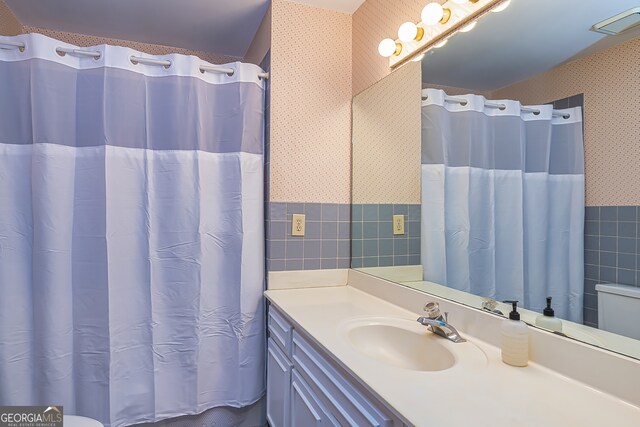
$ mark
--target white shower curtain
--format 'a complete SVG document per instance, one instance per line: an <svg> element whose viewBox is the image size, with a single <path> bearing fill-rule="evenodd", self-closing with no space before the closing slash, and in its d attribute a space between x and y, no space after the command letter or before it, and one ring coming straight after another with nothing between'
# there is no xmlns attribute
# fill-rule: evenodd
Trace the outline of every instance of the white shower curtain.
<svg viewBox="0 0 640 427"><path fill-rule="evenodd" d="M222 406L244 407L258 400L264 392L263 237L263 83L258 77L259 67L240 63L228 64L235 74L200 73L198 57L167 55L170 67L131 63L130 55L148 56L126 48L103 45L83 49L101 52L100 58L56 54L56 47L77 48L34 33L0 40L25 43L25 49L0 50L0 405L64 405L64 413L84 415L113 426L152 421Z"/></svg>
<svg viewBox="0 0 640 427"><path fill-rule="evenodd" d="M455 96L466 100L465 104L447 101L445 92L428 88L423 93L422 124L422 263L424 267L424 279L478 295L504 300L519 300L524 307L537 311L545 308L545 297L552 296L557 316L580 323L583 316L583 288L584 168L582 113L580 108L561 110L570 118L554 117L550 105L534 106L541 113L523 112L518 101L503 100L490 102L506 105L505 109L485 107L485 98L477 95Z"/></svg>

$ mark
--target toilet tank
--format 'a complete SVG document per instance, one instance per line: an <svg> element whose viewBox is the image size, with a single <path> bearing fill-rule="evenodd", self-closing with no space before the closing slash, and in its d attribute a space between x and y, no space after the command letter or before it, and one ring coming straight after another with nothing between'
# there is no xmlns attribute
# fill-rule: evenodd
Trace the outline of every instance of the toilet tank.
<svg viewBox="0 0 640 427"><path fill-rule="evenodd" d="M628 285L610 284L596 284L596 290L598 293L598 313L599 329L604 330L636 339L640 339L640 288Z"/></svg>

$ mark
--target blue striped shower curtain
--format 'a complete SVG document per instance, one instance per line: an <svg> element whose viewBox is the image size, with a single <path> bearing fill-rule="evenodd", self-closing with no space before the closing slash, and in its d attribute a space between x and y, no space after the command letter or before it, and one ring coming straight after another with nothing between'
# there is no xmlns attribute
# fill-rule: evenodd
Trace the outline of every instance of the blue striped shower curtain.
<svg viewBox="0 0 640 427"><path fill-rule="evenodd" d="M89 416L111 426L148 422L222 406L242 407L257 401L264 392L263 245L263 84L256 66L233 62L234 75L201 72L199 58L175 54L154 58L172 61L169 67L131 62L130 56L148 56L126 48L103 45L84 49L101 52L100 58L57 54L56 48L77 48L33 33L0 40L24 43L25 49L0 49L0 405L64 405L65 413Z"/></svg>

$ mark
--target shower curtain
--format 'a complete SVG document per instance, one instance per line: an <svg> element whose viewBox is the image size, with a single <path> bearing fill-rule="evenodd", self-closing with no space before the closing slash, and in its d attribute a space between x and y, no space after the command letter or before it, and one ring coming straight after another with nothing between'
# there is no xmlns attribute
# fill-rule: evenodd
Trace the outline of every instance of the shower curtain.
<svg viewBox="0 0 640 427"><path fill-rule="evenodd" d="M112 426L148 422L222 406L242 407L257 401L264 392L263 223L263 84L256 66L233 62L233 76L199 71L201 60L193 56L171 55L154 58L171 61L170 67L131 62L130 55L149 56L126 48L104 45L81 49L100 52L100 58L56 53L56 48L78 48L33 33L0 40L25 43L25 49L0 50L0 405L64 405L64 413L88 416Z"/></svg>
<svg viewBox="0 0 640 427"><path fill-rule="evenodd" d="M557 316L580 323L583 316L583 288L584 168L582 113L579 107L561 111L567 118L554 116L551 105L534 106L538 113L523 111L519 102L507 100L490 102L505 105L505 109L486 107L484 97L474 95L456 96L465 99L465 103L447 101L444 91L433 89L423 90L422 129L422 258L425 280L475 294L500 300L519 300L524 307L541 312L545 305L545 297L552 296Z"/></svg>

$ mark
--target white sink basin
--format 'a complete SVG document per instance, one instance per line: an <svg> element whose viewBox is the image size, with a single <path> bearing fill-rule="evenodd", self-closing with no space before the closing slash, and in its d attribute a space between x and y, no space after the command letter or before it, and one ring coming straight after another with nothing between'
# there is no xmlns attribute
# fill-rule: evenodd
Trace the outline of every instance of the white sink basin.
<svg viewBox="0 0 640 427"><path fill-rule="evenodd" d="M342 334L346 337L352 347L364 355L381 363L403 369L426 372L441 371L452 368L460 363L475 363L486 364L487 359L483 352L470 342L460 343L455 343L434 334L417 322L405 319L385 317L355 319L344 323L341 329Z"/></svg>

